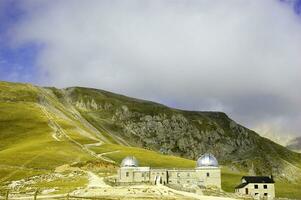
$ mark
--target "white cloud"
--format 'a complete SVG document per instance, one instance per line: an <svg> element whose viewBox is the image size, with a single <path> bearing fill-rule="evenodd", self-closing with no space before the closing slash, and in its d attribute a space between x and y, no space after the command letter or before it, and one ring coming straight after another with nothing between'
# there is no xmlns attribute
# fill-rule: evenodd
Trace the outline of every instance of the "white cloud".
<svg viewBox="0 0 301 200"><path fill-rule="evenodd" d="M99 0L79 1L23 1L23 6L29 15L14 28L14 44L18 45L28 42L40 42L45 47L38 57L38 62L43 74L48 74L47 83L62 87L78 85L100 88L142 98L156 100L174 106L190 109L221 109L229 113L237 120L254 127L259 123L267 122L274 118L284 117L288 121L283 126L291 126L290 122L300 118L301 96L300 84L301 64L300 54L301 50L301 18L295 15L289 6L277 0L240 0L164 1L103 1ZM297 133L301 129L300 125L293 124Z"/></svg>

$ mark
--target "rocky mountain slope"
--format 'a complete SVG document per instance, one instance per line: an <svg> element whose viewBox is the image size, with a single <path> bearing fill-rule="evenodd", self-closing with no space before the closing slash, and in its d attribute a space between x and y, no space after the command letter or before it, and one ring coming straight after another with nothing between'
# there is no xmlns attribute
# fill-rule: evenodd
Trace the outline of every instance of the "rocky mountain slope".
<svg viewBox="0 0 301 200"><path fill-rule="evenodd" d="M141 147L157 151L159 151L164 154L176 155L191 159L196 159L201 153L210 152L217 156L221 163L242 169L250 169L257 174L273 174L288 177L294 177L293 174L300 169L300 154L295 153L265 138L261 137L256 133L238 124L227 116L225 113L213 112L184 111L170 108L156 103L135 99L100 90L84 88L68 88L63 90L51 89L62 101L67 101L90 123L99 130L107 130L116 142L126 141L128 145Z"/></svg>
<svg viewBox="0 0 301 200"><path fill-rule="evenodd" d="M300 152L301 154L301 137L296 137L298 138L293 139L288 143L286 147L291 150L298 152Z"/></svg>
<svg viewBox="0 0 301 200"><path fill-rule="evenodd" d="M222 165L226 166L234 172L239 172L236 176L238 181L241 174L272 174L280 180L287 180L291 182L298 182L301 171L301 154L293 152L277 144L238 124L224 113L214 112L185 111L172 108L156 103L128 97L100 90L78 87L62 89L37 87L27 84L0 82L0 181L9 180L27 175L43 174L63 164L82 163L89 162L94 160L115 166L125 155L134 154L144 165L171 167L193 167L194 162L188 159L195 160L199 155L208 152L214 153ZM233 174L229 175L224 174L224 180L232 180ZM230 181L231 187L226 185L229 189L233 188L236 182Z"/></svg>

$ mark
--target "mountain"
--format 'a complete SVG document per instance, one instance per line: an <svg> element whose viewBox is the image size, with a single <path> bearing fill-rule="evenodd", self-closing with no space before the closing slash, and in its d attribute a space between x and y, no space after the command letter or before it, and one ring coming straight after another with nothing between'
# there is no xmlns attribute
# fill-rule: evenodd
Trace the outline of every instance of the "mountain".
<svg viewBox="0 0 301 200"><path fill-rule="evenodd" d="M140 147L160 152L164 154L175 155L195 160L201 153L210 152L217 156L218 160L225 165L233 166L240 169L251 169L258 174L271 174L293 178L295 173L300 169L300 154L295 153L265 138L261 137L256 133L238 124L227 116L225 113L215 112L186 111L170 108L160 104L127 97L100 90L76 87L78 88L68 88L63 90L53 89L48 89L61 98L60 102L67 102L74 108L92 125L99 130L105 130L116 143ZM296 168L286 163L292 163Z"/></svg>
<svg viewBox="0 0 301 200"><path fill-rule="evenodd" d="M286 147L291 150L298 152L301 152L301 137L297 137L297 138L292 139L287 145Z"/></svg>
<svg viewBox="0 0 301 200"><path fill-rule="evenodd" d="M260 136L255 132L238 124L224 113L214 112L186 111L172 108L153 102L133 98L101 90L78 87L60 89L49 87L39 87L28 84L0 82L0 190L2 182L50 172L59 166L66 164L89 166L94 162L98 162L97 166L109 166L113 169L127 155L133 155L137 157L141 164L156 167L194 167L196 158L206 152L214 153L223 167L223 188L227 191L231 191L238 182L242 174L257 174L274 175L282 187L292 185L292 191L298 191L301 171L301 155ZM291 193L279 190L282 195Z"/></svg>

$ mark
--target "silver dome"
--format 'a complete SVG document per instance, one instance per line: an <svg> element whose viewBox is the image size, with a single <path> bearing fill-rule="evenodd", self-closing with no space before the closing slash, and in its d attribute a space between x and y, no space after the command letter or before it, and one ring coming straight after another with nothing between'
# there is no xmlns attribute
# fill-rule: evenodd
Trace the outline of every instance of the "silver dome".
<svg viewBox="0 0 301 200"><path fill-rule="evenodd" d="M218 163L217 159L211 154L207 153L198 158L197 162L197 166L198 168L201 167L218 167Z"/></svg>
<svg viewBox="0 0 301 200"><path fill-rule="evenodd" d="M127 157L123 159L121 163L121 167L138 167L138 160L133 156L127 156Z"/></svg>

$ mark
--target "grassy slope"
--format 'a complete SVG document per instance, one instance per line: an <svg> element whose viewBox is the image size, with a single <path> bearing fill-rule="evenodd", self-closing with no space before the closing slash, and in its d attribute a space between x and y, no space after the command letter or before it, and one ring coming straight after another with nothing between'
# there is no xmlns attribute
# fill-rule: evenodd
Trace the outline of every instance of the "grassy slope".
<svg viewBox="0 0 301 200"><path fill-rule="evenodd" d="M57 141L52 137L52 130L48 125L48 120L42 112L39 106L36 104L37 100L37 90L29 85L6 83L1 82L0 85L0 161L0 178L1 182L9 180L14 180L35 174L46 173L58 166L67 163L71 163L77 161L83 161L91 159L91 157L85 153L77 146L67 140Z"/></svg>
<svg viewBox="0 0 301 200"><path fill-rule="evenodd" d="M52 170L57 166L68 163L92 160L94 159L76 145L69 141L65 140L59 142L53 139L51 135L53 130L48 125L48 120L37 105L40 90L29 85L0 82L0 182L8 180L15 180L37 174L46 173ZM191 160L172 156L163 155L156 152L139 148L117 145L115 138L112 138L110 134L106 134L106 130L116 133L120 130L107 120L107 116L103 116L98 113L87 113L83 112L82 114L88 116L92 114L97 115L102 122L97 121L93 121L93 117L86 117L93 125L101 124L101 127L97 127L111 143L98 147L90 148L98 153L117 151L118 152L105 155L119 163L126 155L133 155L137 157L141 165L157 167L173 167L186 168L195 166L195 162ZM102 97L95 93L95 98L104 103L111 100L121 106L127 104L131 109L144 110L148 113L155 113L163 110L166 112L179 112L176 110L171 110L159 104L155 104L134 99L126 98L122 96L113 94L116 99L112 100L112 93L105 93ZM87 143L96 142L81 136L76 131L76 127L85 128L79 121L72 119L72 115L64 107L59 100L53 97L50 102L57 108L69 116L69 121L59 116L55 116L57 121L68 134L76 140L82 143ZM240 182L240 178L244 173L235 173L225 167L222 170L222 186L225 191L233 192L234 186ZM277 196L301 197L299 189L301 184L289 184L280 181L276 185ZM87 92L86 96L91 96L91 92ZM78 182L85 182L83 179ZM72 123L69 122L71 117Z"/></svg>

